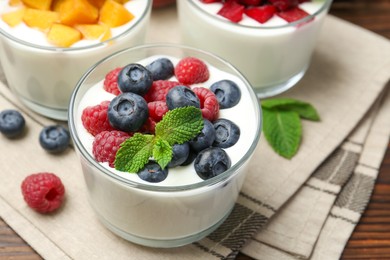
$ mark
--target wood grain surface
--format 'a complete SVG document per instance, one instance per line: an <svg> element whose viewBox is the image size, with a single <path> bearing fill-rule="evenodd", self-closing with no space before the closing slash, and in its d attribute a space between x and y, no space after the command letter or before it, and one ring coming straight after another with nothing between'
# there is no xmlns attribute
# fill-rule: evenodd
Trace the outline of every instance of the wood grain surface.
<svg viewBox="0 0 390 260"><path fill-rule="evenodd" d="M361 259L373 260L378 259L390 259L390 144L389 142L386 154L381 166L379 176L371 199L369 205L352 235L345 249L341 258L342 260ZM330 12L334 16L341 18L372 31L390 39L390 0L334 0ZM41 257L0 218L0 259L26 260L41 259ZM237 260L251 260L252 258L239 253Z"/></svg>

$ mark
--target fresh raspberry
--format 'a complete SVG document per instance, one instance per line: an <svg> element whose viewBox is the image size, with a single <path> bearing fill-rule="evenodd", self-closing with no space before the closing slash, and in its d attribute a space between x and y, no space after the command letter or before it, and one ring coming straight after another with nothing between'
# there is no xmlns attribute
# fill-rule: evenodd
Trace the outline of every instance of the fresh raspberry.
<svg viewBox="0 0 390 260"><path fill-rule="evenodd" d="M110 167L114 168L114 164L116 153L119 148L121 143L122 143L132 135L121 131L114 130L112 131L105 131L101 132L95 136L93 143L92 152L95 158L99 162L108 162Z"/></svg>
<svg viewBox="0 0 390 260"><path fill-rule="evenodd" d="M120 72L122 68L121 67L117 67L119 68L114 69L108 73L105 77L104 84L103 88L108 92L113 94L117 96L118 95L122 92L119 89L117 81L119 72Z"/></svg>
<svg viewBox="0 0 390 260"><path fill-rule="evenodd" d="M104 101L99 104L94 106L90 106L84 109L81 117L83 125L87 131L93 135L94 136L103 131L107 131L114 130L112 126L110 125L107 114L108 108L110 101Z"/></svg>
<svg viewBox="0 0 390 260"><path fill-rule="evenodd" d="M157 123L153 118L149 116L148 118L142 127L141 126L140 132L145 133L151 134L155 134L155 128Z"/></svg>
<svg viewBox="0 0 390 260"><path fill-rule="evenodd" d="M205 82L209 79L209 71L207 66L204 62L197 58L193 57L185 57L179 61L175 68L175 75L179 82L183 84L188 85Z"/></svg>
<svg viewBox="0 0 390 260"><path fill-rule="evenodd" d="M196 87L192 89L194 92L198 97L200 101L200 106L202 113L203 118L207 119L212 122L218 118L219 108L219 104L217 98L214 93L210 90L206 88L202 87Z"/></svg>
<svg viewBox="0 0 390 260"><path fill-rule="evenodd" d="M24 179L21 185L21 188L24 199L28 205L30 207L38 212L43 213L48 213L53 211L60 207L63 201L64 196L65 192L65 188L61 181L59 177L52 173L44 172L35 173L28 176Z"/></svg>
<svg viewBox="0 0 390 260"><path fill-rule="evenodd" d="M168 110L168 109L167 105L165 101L154 101L148 103L149 115L155 122L159 122Z"/></svg>
<svg viewBox="0 0 390 260"><path fill-rule="evenodd" d="M148 92L144 95L144 99L148 102L157 101L165 101L166 97L166 95L170 89L174 87L182 84L176 81L160 80L156 80L158 81L154 81L151 87Z"/></svg>

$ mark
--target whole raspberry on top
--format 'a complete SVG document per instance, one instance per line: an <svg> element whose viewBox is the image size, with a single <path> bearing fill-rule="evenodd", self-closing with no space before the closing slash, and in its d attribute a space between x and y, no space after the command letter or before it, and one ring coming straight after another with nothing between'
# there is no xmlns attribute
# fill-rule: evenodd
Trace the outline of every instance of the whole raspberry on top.
<svg viewBox="0 0 390 260"><path fill-rule="evenodd" d="M107 113L109 104L110 104L110 101L104 101L99 104L94 106L90 106L84 109L81 117L83 125L87 131L93 135L94 136L103 131L107 131L114 130L112 126L111 126L109 122Z"/></svg>
<svg viewBox="0 0 390 260"><path fill-rule="evenodd" d="M175 81L163 80L156 80L158 81L154 81L151 87L148 92L144 95L144 99L148 102L157 101L165 101L166 99L166 95L170 89L176 86L183 85L180 83Z"/></svg>
<svg viewBox="0 0 390 260"><path fill-rule="evenodd" d="M98 162L108 162L110 167L114 168L114 164L116 153L119 148L121 143L132 136L130 134L122 131L112 130L114 131L105 131L101 132L95 136L93 143L92 151L93 155Z"/></svg>
<svg viewBox="0 0 390 260"><path fill-rule="evenodd" d="M24 199L28 205L30 207L38 212L43 213L48 213L53 211L60 207L63 201L65 193L65 188L59 177L52 173L44 172L32 174L25 178L21 185L21 188Z"/></svg>
<svg viewBox="0 0 390 260"><path fill-rule="evenodd" d="M185 57L179 61L175 67L174 73L175 72L176 77L180 83L189 85L193 84L200 83L207 81L209 78L209 71L207 65L201 60L197 58L193 57Z"/></svg>
<svg viewBox="0 0 390 260"><path fill-rule="evenodd" d="M219 103L217 98L215 94L210 89L202 87L196 87L192 89L193 91L198 97L200 101L200 106L202 113L203 118L207 119L212 122L218 118L219 110Z"/></svg>
<svg viewBox="0 0 390 260"><path fill-rule="evenodd" d="M117 78L118 80L118 75L122 68L121 67L117 67L119 68L114 69L108 73L107 74L105 77L104 83L103 86L104 90L115 95L119 95L121 92L118 87Z"/></svg>
<svg viewBox="0 0 390 260"><path fill-rule="evenodd" d="M166 102L162 101L154 101L148 103L149 115L150 117L154 119L155 122L159 122L165 114L166 113L168 112L168 108Z"/></svg>

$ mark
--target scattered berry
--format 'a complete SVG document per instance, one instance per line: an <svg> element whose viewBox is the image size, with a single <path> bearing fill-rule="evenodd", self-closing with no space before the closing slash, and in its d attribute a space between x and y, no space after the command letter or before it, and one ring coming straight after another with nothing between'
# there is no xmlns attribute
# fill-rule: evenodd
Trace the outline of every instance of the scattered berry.
<svg viewBox="0 0 390 260"><path fill-rule="evenodd" d="M227 148L232 146L237 143L238 140L240 136L240 129L236 124L231 121L227 119L221 118L220 118L213 122L213 124L216 135L215 140L213 144L213 146L223 148Z"/></svg>
<svg viewBox="0 0 390 260"><path fill-rule="evenodd" d="M166 80L173 76L174 74L174 66L170 59L164 58L160 58L147 65L146 68L151 72L153 80L153 81L160 80Z"/></svg>
<svg viewBox="0 0 390 260"><path fill-rule="evenodd" d="M114 130L112 131L105 131L101 132L95 136L92 147L92 152L95 159L99 162L108 162L110 167L114 168L115 155L120 146L120 144L130 137L130 133Z"/></svg>
<svg viewBox="0 0 390 260"><path fill-rule="evenodd" d="M53 211L60 207L63 201L65 193L65 188L59 177L52 173L44 172L32 174L26 177L21 184L21 188L24 200L26 201L27 205L38 212L43 213L48 213Z"/></svg>
<svg viewBox="0 0 390 260"><path fill-rule="evenodd" d="M181 83L174 81L158 80L153 82L152 86L149 90L144 96L144 98L147 102L158 101L164 101L166 100L166 96L169 90L176 86L182 85Z"/></svg>
<svg viewBox="0 0 390 260"><path fill-rule="evenodd" d="M209 120L205 119L204 120L204 126L201 132L193 139L188 142L193 150L198 152L206 148L211 147L215 139L215 130L213 125Z"/></svg>
<svg viewBox="0 0 390 260"><path fill-rule="evenodd" d="M118 77L119 73L122 69L123 68L119 67L111 71L106 75L103 86L104 90L115 95L119 95L121 92L119 89L117 79L118 81Z"/></svg>
<svg viewBox="0 0 390 260"><path fill-rule="evenodd" d="M257 21L262 24L267 22L267 21L273 17L277 10L275 6L273 5L265 5L261 6L257 6L248 8L245 10L245 14L249 17Z"/></svg>
<svg viewBox="0 0 390 260"><path fill-rule="evenodd" d="M81 117L84 128L90 133L94 136L99 133L103 131L107 131L114 130L112 126L111 126L109 122L107 113L109 104L110 104L110 101L104 101L99 104L94 106L92 106L88 107L83 110L82 115Z"/></svg>
<svg viewBox="0 0 390 260"><path fill-rule="evenodd" d="M20 112L17 111L12 109L7 109L9 110L4 110L0 112L0 132L4 135L9 138L12 138L20 136L23 132L25 127L25 120L23 116Z"/></svg>
<svg viewBox="0 0 390 260"><path fill-rule="evenodd" d="M168 174L168 170L167 168L163 169L155 162L153 161L149 161L142 170L141 170L137 173L139 177L143 180L148 182L157 183L162 181L166 178Z"/></svg>
<svg viewBox="0 0 390 260"><path fill-rule="evenodd" d="M64 127L60 125L51 125L53 126L48 126L43 128L40 133L39 138L39 142L42 148L49 152L54 153L60 153L64 151L68 148L70 141L70 135L68 130Z"/></svg>
<svg viewBox="0 0 390 260"><path fill-rule="evenodd" d="M224 17L229 20L235 23L237 23L242 20L244 12L245 6L244 6L240 4L235 1L225 1L221 9L219 10L217 14Z"/></svg>
<svg viewBox="0 0 390 260"><path fill-rule="evenodd" d="M186 142L182 144L176 144L172 146L172 160L169 162L168 167L171 168L176 167L183 164L187 159L189 155L190 149L188 142Z"/></svg>
<svg viewBox="0 0 390 260"><path fill-rule="evenodd" d="M210 90L215 94L221 109L223 109L230 108L234 106L240 101L241 97L241 92L239 88L236 83L230 80L221 80L211 85Z"/></svg>
<svg viewBox="0 0 390 260"><path fill-rule="evenodd" d="M159 122L168 110L168 108L166 102L162 101L154 101L148 103L149 115L155 122Z"/></svg>
<svg viewBox="0 0 390 260"><path fill-rule="evenodd" d="M177 86L169 90L166 96L166 103L169 110L174 110L172 109L182 107L189 106L193 106L199 108L200 108L200 101L196 94L189 88L185 86Z"/></svg>
<svg viewBox="0 0 390 260"><path fill-rule="evenodd" d="M196 94L200 101L200 106L202 113L203 118L204 118L210 121L213 121L218 118L219 110L219 104L216 95L210 90L206 88L200 87L196 87L192 89L195 94Z"/></svg>
<svg viewBox="0 0 390 260"><path fill-rule="evenodd" d="M231 167L231 161L229 157L226 152L222 149L217 147L211 147L201 151L195 159L194 164L195 170L199 177L205 180L209 179L218 175L224 172Z"/></svg>
<svg viewBox="0 0 390 260"><path fill-rule="evenodd" d="M118 84L119 88L123 93L128 92L134 93L142 96L142 95L146 94L152 85L153 81L151 72L143 66L139 64L132 63L127 65L119 72L118 79Z"/></svg>
<svg viewBox="0 0 390 260"><path fill-rule="evenodd" d="M197 58L193 57L187 57L182 59L177 63L177 64L175 68L175 75L178 81L183 84L188 85L205 82L209 79L209 71L207 66L204 62Z"/></svg>

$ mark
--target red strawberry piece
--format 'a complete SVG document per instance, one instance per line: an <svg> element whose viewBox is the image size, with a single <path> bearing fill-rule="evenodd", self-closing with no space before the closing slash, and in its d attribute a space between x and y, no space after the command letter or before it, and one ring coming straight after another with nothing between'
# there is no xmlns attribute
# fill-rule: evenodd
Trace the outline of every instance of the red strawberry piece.
<svg viewBox="0 0 390 260"><path fill-rule="evenodd" d="M268 0L268 2L269 2L275 6L279 11L284 11L291 8L296 7L299 5L299 1L297 0Z"/></svg>
<svg viewBox="0 0 390 260"><path fill-rule="evenodd" d="M193 57L185 57L179 61L175 67L175 75L179 82L183 84L188 85L205 82L209 79L209 71L207 66L204 62L197 58Z"/></svg>
<svg viewBox="0 0 390 260"><path fill-rule="evenodd" d="M202 0L200 1L206 4L218 2L222 2L222 0Z"/></svg>
<svg viewBox="0 0 390 260"><path fill-rule="evenodd" d="M218 12L217 14L222 16L231 21L235 23L237 23L242 20L242 19L244 12L245 6L240 4L233 0L229 0L225 2L222 7Z"/></svg>
<svg viewBox="0 0 390 260"><path fill-rule="evenodd" d="M132 135L121 131L114 130L112 131L105 131L101 132L95 136L93 143L92 150L93 155L98 162L108 162L110 167L114 168L114 164L115 158L117 151L120 147L121 142L122 143Z"/></svg>
<svg viewBox="0 0 390 260"><path fill-rule="evenodd" d="M309 15L307 12L297 7L281 12L277 13L278 16L290 23L304 18Z"/></svg>
<svg viewBox="0 0 390 260"><path fill-rule="evenodd" d="M245 14L260 23L264 23L266 22L273 17L276 12L276 7L272 5L262 5L264 6L252 7L251 7L245 10Z"/></svg>
<svg viewBox="0 0 390 260"><path fill-rule="evenodd" d="M218 118L219 108L219 104L217 98L213 92L207 88L201 87L196 87L192 89L193 91L198 97L200 101L200 106L202 113L203 118L207 119L212 122Z"/></svg>
<svg viewBox="0 0 390 260"><path fill-rule="evenodd" d="M240 3L246 6L259 6L261 4L262 0L239 0L239 4Z"/></svg>
<svg viewBox="0 0 390 260"><path fill-rule="evenodd" d="M53 211L60 207L63 201L65 193L65 188L59 177L52 173L46 172L42 172L38 173L35 173L28 176L24 179L21 185L21 188L24 200L26 201L27 205L38 212L43 213L48 213Z"/></svg>
<svg viewBox="0 0 390 260"><path fill-rule="evenodd" d="M104 90L115 95L119 95L121 92L118 87L117 78L118 80L118 75L122 68L118 67L119 68L114 69L108 73L107 74L105 77L104 83L103 86Z"/></svg>
<svg viewBox="0 0 390 260"><path fill-rule="evenodd" d="M110 125L107 114L108 108L110 101L104 101L99 104L94 106L90 106L84 109L81 117L83 125L87 131L93 135L94 136L103 131L107 131L114 130L112 126Z"/></svg>
<svg viewBox="0 0 390 260"><path fill-rule="evenodd" d="M162 80L156 80L158 81L154 81L151 87L148 92L144 95L144 99L148 102L157 101L165 101L166 99L166 95L170 89L174 87L182 84L178 82L174 81Z"/></svg>

